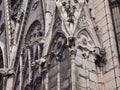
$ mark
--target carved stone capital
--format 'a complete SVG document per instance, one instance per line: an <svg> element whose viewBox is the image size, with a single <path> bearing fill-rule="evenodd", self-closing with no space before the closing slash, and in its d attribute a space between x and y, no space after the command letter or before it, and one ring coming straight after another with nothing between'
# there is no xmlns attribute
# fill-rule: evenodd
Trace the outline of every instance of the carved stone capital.
<svg viewBox="0 0 120 90"><path fill-rule="evenodd" d="M68 37L68 41L69 45L70 48L74 46L75 46L75 42L76 38L74 37Z"/></svg>

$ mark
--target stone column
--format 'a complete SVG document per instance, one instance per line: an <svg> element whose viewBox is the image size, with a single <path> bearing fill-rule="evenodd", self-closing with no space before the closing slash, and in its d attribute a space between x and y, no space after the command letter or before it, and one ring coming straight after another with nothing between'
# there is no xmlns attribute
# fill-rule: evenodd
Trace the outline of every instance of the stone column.
<svg viewBox="0 0 120 90"><path fill-rule="evenodd" d="M46 89L44 90L48 90L48 71L46 74L46 78L45 83L46 81L45 86Z"/></svg>
<svg viewBox="0 0 120 90"><path fill-rule="evenodd" d="M19 90L22 90L22 86L23 78L23 57L24 51L23 50L25 49L22 49L20 56L20 85Z"/></svg>
<svg viewBox="0 0 120 90"><path fill-rule="evenodd" d="M22 55L20 55L20 86L19 90L21 90L22 84L22 80L23 82L22 78L23 72L22 74L23 69L22 71L23 68L22 63Z"/></svg>
<svg viewBox="0 0 120 90"><path fill-rule="evenodd" d="M75 62L76 54L76 50L74 46L73 45L70 49L71 59L71 74L72 86L72 90L76 90L76 84L75 81L76 83L75 78Z"/></svg>
<svg viewBox="0 0 120 90"><path fill-rule="evenodd" d="M28 57L29 69L28 68L29 72L29 84L31 81L31 58L30 51L30 47L28 47L27 51L28 49Z"/></svg>
<svg viewBox="0 0 120 90"><path fill-rule="evenodd" d="M13 90L14 80L14 75L10 76L7 80L6 85L6 89L4 90Z"/></svg>
<svg viewBox="0 0 120 90"><path fill-rule="evenodd" d="M60 61L58 61L58 69L57 80L58 86L58 90L62 90L60 88Z"/></svg>
<svg viewBox="0 0 120 90"><path fill-rule="evenodd" d="M90 56L84 56L84 58L85 70L87 78L86 77L87 81L87 90L90 90L90 86L89 75L89 70L87 62L88 64L88 57Z"/></svg>

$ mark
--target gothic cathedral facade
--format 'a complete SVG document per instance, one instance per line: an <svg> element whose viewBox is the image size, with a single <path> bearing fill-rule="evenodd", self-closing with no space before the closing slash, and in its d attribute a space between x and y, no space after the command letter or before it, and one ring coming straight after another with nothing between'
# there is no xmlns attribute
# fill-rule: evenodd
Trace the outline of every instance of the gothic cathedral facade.
<svg viewBox="0 0 120 90"><path fill-rule="evenodd" d="M0 90L120 90L120 0L0 0Z"/></svg>

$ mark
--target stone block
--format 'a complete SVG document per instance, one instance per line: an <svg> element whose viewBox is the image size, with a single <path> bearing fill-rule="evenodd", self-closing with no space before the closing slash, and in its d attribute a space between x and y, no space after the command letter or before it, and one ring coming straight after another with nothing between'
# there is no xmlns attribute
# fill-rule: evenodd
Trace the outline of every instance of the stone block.
<svg viewBox="0 0 120 90"><path fill-rule="evenodd" d="M113 69L104 74L104 79L105 83L107 83L114 79L115 79L115 74Z"/></svg>
<svg viewBox="0 0 120 90"><path fill-rule="evenodd" d="M80 86L86 88L87 86L87 79L86 78L80 77Z"/></svg>
<svg viewBox="0 0 120 90"><path fill-rule="evenodd" d="M79 76L82 77L86 77L86 73L85 69L81 68L78 68L79 72Z"/></svg>
<svg viewBox="0 0 120 90"><path fill-rule="evenodd" d="M113 79L110 81L105 83L105 90L116 90L116 84L115 79Z"/></svg>
<svg viewBox="0 0 120 90"><path fill-rule="evenodd" d="M97 74L93 73L94 72L89 72L89 76L91 81L96 82L98 81Z"/></svg>
<svg viewBox="0 0 120 90"><path fill-rule="evenodd" d="M100 1L95 1L94 4L95 13L96 13L102 9L103 7L104 9L104 4L102 0L98 0Z"/></svg>
<svg viewBox="0 0 120 90"><path fill-rule="evenodd" d="M106 17L105 9L103 7L99 12L95 14L96 18L96 20L97 22L101 20L102 18Z"/></svg>
<svg viewBox="0 0 120 90"><path fill-rule="evenodd" d="M97 90L97 83L92 81L90 81L90 90Z"/></svg>
<svg viewBox="0 0 120 90"><path fill-rule="evenodd" d="M87 67L90 72L96 72L96 66L94 62L92 62L88 61L88 63Z"/></svg>

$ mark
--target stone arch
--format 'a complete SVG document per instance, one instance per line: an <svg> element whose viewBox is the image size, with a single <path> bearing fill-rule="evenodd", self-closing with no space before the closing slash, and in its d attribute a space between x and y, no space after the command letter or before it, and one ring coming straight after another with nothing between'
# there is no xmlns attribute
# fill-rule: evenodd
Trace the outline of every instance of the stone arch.
<svg viewBox="0 0 120 90"><path fill-rule="evenodd" d="M57 45L57 43L59 43L60 40L64 39L64 42L61 44L64 45L67 44L67 39L65 35L62 31L57 31L53 33L53 36L52 36L51 42L50 41L49 50L48 51L50 51L50 52L48 52L48 55L51 55L51 57L50 58L52 58L53 55L51 55L53 53L52 50L55 47L55 45ZM56 52L57 55L59 53L61 52L62 49L62 46L61 49ZM60 36L61 38L59 38ZM59 39L61 39L59 40ZM56 42L58 42L56 43ZM50 59L49 60L50 60Z"/></svg>
<svg viewBox="0 0 120 90"><path fill-rule="evenodd" d="M86 27L85 26L83 27L79 30L76 32L74 36L77 37L79 33L85 32L87 35L88 33L88 35L91 39L93 42L96 48L97 47L101 47L100 43L98 39L94 30L93 31L93 32Z"/></svg>
<svg viewBox="0 0 120 90"><path fill-rule="evenodd" d="M39 20L35 20L30 26L26 35L26 38L25 38L26 41L30 40L31 39L31 33L34 32L36 30L36 34L38 30L38 35L43 36L44 35L44 32L43 31L41 31L41 27L42 27L41 24ZM41 32L39 32L40 30ZM35 34L33 36L35 36ZM34 30L34 29L36 29Z"/></svg>
<svg viewBox="0 0 120 90"><path fill-rule="evenodd" d="M44 33L43 29L40 28L42 28L41 24L39 20L35 20L31 25L29 28L25 38L25 42L27 42L29 44L35 41L41 37L45 36L44 35ZM33 57L33 59L37 59L41 57L43 48L41 44L36 45L32 45L31 50L31 54ZM40 56L37 54L39 54L38 47L39 45L39 47L41 51L40 52ZM33 56L33 54L34 54L34 55Z"/></svg>
<svg viewBox="0 0 120 90"><path fill-rule="evenodd" d="M95 42L92 36L90 35L92 34L85 29L83 29L79 32L78 32L76 37L78 37L75 39L78 39L76 40L80 42L77 42L77 44L82 43L82 44L91 46L93 49L96 45L95 46Z"/></svg>

